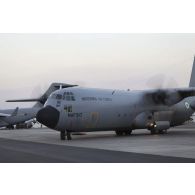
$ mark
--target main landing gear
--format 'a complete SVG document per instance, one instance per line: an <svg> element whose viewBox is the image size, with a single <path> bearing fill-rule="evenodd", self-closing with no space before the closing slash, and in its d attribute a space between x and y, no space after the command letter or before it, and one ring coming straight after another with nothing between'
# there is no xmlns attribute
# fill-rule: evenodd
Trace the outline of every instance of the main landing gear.
<svg viewBox="0 0 195 195"><path fill-rule="evenodd" d="M152 129L154 130L149 130L151 131L151 135L162 134L167 134L167 130L158 130Z"/></svg>
<svg viewBox="0 0 195 195"><path fill-rule="evenodd" d="M60 131L60 136L61 140L66 140L67 137L67 140L72 140L71 133L68 131L67 131L63 130L65 131Z"/></svg>
<svg viewBox="0 0 195 195"><path fill-rule="evenodd" d="M117 136L121 136L126 135L126 136L131 135L132 131L133 130L116 130L115 132Z"/></svg>
<svg viewBox="0 0 195 195"><path fill-rule="evenodd" d="M12 130L14 130L14 125L11 125L7 126L7 129Z"/></svg>

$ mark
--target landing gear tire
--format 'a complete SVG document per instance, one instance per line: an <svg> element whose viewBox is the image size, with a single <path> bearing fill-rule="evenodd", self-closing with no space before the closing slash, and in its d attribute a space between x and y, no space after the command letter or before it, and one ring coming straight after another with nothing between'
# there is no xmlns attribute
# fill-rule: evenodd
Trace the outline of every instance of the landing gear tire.
<svg viewBox="0 0 195 195"><path fill-rule="evenodd" d="M14 126L12 125L10 125L6 127L10 130L14 130Z"/></svg>
<svg viewBox="0 0 195 195"><path fill-rule="evenodd" d="M123 135L123 131L117 130L115 132L117 136L122 136Z"/></svg>
<svg viewBox="0 0 195 195"><path fill-rule="evenodd" d="M159 130L159 134L167 134L167 130Z"/></svg>
<svg viewBox="0 0 195 195"><path fill-rule="evenodd" d="M167 130L151 130L151 135L160 134L166 134L167 132Z"/></svg>
<svg viewBox="0 0 195 195"><path fill-rule="evenodd" d="M60 136L61 140L65 140L66 139L66 135L65 131L61 131L60 134Z"/></svg>
<svg viewBox="0 0 195 195"><path fill-rule="evenodd" d="M124 135L128 135L127 136L132 134L132 130L127 130L123 132L126 134Z"/></svg>
<svg viewBox="0 0 195 195"><path fill-rule="evenodd" d="M152 131L151 129L151 135L159 134L158 133L158 131L153 129Z"/></svg>
<svg viewBox="0 0 195 195"><path fill-rule="evenodd" d="M159 130L158 134L159 133L160 134L164 134L164 130Z"/></svg>
<svg viewBox="0 0 195 195"><path fill-rule="evenodd" d="M67 133L67 140L72 140L71 134L68 130Z"/></svg>

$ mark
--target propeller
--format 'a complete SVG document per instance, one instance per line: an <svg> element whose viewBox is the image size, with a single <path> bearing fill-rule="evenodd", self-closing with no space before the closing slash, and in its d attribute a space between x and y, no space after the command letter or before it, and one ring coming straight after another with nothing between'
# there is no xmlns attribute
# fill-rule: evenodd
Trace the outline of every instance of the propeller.
<svg viewBox="0 0 195 195"><path fill-rule="evenodd" d="M178 102L183 97L182 94L180 94L176 88L178 86L176 81L174 78L168 77L167 78L164 74L160 74L152 77L146 82L146 84L148 87L153 89L151 93L149 93L150 98L151 98L153 103L158 104L166 105L168 106L173 105L173 104Z"/></svg>
<svg viewBox="0 0 195 195"><path fill-rule="evenodd" d="M169 106L173 105L177 103L183 99L187 97L194 96L195 94L195 89L193 88L187 88L181 89L183 88L178 88L177 89L178 85L175 79L170 77L168 77L162 74L161 74L151 77L146 83L146 84L148 87L154 89L147 93L147 97L149 97L150 101L151 101L156 104L161 105L159 104Z"/></svg>
<svg viewBox="0 0 195 195"><path fill-rule="evenodd" d="M152 76L146 83L146 86L150 87L148 88L157 89L162 89L167 88L165 89L172 88L177 88L178 86L178 85L175 79L171 77L168 77L163 74L159 74L159 75Z"/></svg>
<svg viewBox="0 0 195 195"><path fill-rule="evenodd" d="M173 89L155 89L150 91L146 93L145 98L146 96L146 99L155 104L162 105L171 106L179 102L185 98L193 96L195 96L195 88L175 88Z"/></svg>

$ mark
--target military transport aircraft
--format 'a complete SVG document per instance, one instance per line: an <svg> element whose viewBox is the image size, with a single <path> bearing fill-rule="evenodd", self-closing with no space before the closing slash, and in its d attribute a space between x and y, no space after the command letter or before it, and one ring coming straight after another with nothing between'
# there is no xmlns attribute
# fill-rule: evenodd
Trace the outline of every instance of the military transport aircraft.
<svg viewBox="0 0 195 195"><path fill-rule="evenodd" d="M54 130L60 131L60 136L62 140L66 139L71 140L71 132L81 132L113 130L118 135L130 135L134 129L148 129L153 134L161 134L171 127L180 125L187 121L195 111L195 59L194 61L190 83L188 88L159 89L136 91L130 91L98 89L77 87L73 87L58 90L52 93L41 110L37 114L37 121Z"/></svg>
<svg viewBox="0 0 195 195"><path fill-rule="evenodd" d="M50 94L61 87L62 88L76 86L62 83L52 83L49 88L41 97L37 98L30 99L12 100L7 100L7 102L28 102L35 101L37 102L33 107L29 108L21 108L19 109L18 107L15 109L0 110L0 127L6 127L10 129L14 129L14 125L16 125L16 128L30 128L35 121L34 118L35 118L37 113L43 106Z"/></svg>

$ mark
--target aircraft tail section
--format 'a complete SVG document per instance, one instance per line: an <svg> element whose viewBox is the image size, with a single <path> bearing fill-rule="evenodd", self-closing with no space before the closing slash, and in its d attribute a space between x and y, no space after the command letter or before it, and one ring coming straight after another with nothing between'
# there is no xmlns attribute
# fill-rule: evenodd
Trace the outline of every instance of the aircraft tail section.
<svg viewBox="0 0 195 195"><path fill-rule="evenodd" d="M189 85L189 87L195 87L195 57L194 55L194 60L192 70L191 77Z"/></svg>
<svg viewBox="0 0 195 195"><path fill-rule="evenodd" d="M33 106L36 107L42 107L45 103L46 102L48 97L49 97L51 93L61 88L65 88L77 86L78 85L73 85L62 83L52 83L48 89L42 96L37 98L26 99L10 100L5 101L8 102L38 102Z"/></svg>
<svg viewBox="0 0 195 195"><path fill-rule="evenodd" d="M19 107L16 107L16 108L11 115L12 116L16 116L18 113Z"/></svg>

